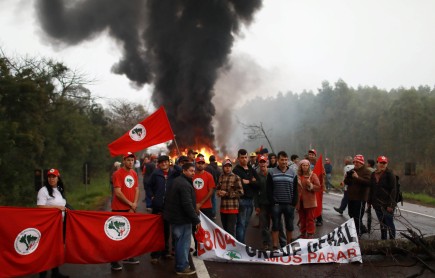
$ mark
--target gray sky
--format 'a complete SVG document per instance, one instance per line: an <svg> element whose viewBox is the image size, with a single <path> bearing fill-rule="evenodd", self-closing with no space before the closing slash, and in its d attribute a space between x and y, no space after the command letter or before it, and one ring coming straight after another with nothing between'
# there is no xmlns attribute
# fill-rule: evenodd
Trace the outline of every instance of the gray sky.
<svg viewBox="0 0 435 278"><path fill-rule="evenodd" d="M341 78L351 86L366 85L387 89L423 85L428 85L432 87L435 83L435 53L433 49L435 38L433 32L435 25L435 0L358 0L265 0L262 9L256 14L254 23L243 31L243 35L237 39L231 58L232 69L224 74L216 86L216 94L238 91L240 101L258 95L266 95L270 96L287 91L300 92L305 89L314 91L321 86L323 80L334 82ZM151 87L147 86L140 90L132 88L127 78L110 73L111 66L118 61L120 54L118 46L106 36L100 36L91 41L75 46L62 49L55 49L44 41L40 35L41 31L34 12L33 1L23 0L0 0L0 45L8 55L43 55L65 62L69 67L78 69L97 81L90 88L95 95L103 97L107 100L118 98L124 98L147 105L149 101Z"/></svg>

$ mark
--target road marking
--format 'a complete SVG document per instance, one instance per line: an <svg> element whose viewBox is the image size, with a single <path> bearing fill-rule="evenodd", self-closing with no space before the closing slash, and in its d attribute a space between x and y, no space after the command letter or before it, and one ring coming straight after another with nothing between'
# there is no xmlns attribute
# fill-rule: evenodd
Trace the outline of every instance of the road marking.
<svg viewBox="0 0 435 278"><path fill-rule="evenodd" d="M428 215L421 213L416 212L408 210L402 209L399 208L400 211L403 211L408 212L414 214L421 215L419 216L424 216L426 217L435 219L435 217L433 216Z"/></svg>
<svg viewBox="0 0 435 278"><path fill-rule="evenodd" d="M422 216L430 218L435 219L435 217L430 215L425 214L413 211L404 209L401 209L399 208L400 211L404 211L410 213ZM342 194L332 193L328 193L331 195L338 196L342 196Z"/></svg>
<svg viewBox="0 0 435 278"><path fill-rule="evenodd" d="M198 278L210 278L210 276L206 267L204 261L195 256L191 255L193 264L194 264L196 270L196 274ZM192 238L191 243L191 248L195 248L193 239Z"/></svg>

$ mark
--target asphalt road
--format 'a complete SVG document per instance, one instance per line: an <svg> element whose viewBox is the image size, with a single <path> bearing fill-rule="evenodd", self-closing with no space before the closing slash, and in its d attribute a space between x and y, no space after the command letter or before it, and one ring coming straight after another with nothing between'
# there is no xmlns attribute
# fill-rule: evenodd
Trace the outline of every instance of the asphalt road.
<svg viewBox="0 0 435 278"><path fill-rule="evenodd" d="M193 258L192 263L198 271L196 277L278 277L367 277L371 276L382 277L407 277L419 273L422 269L422 265L412 258L401 256L363 256L364 263L344 264L325 264L290 266L254 264L208 262ZM125 265L122 271L111 271L109 264L84 265L66 264L60 267L61 272L72 277L87 277L91 278L108 277L176 277L173 260L166 260L157 265L151 265L149 254L139 256L140 264L136 265ZM395 223L399 233L407 226L412 226L419 229L424 235L435 235L435 209L422 206L405 203L403 207L399 207L400 211ZM323 211L324 225L317 228L316 235L324 235L348 219L347 210L342 216L333 210L333 206L338 206L341 199L341 194L324 194L324 207ZM261 248L261 235L259 229L252 226L258 223L258 218L253 214L247 233L247 244L257 248ZM363 235L363 239L380 239L379 228L374 212L373 215L373 233ZM420 277L434 277L432 272L425 270ZM139 211L146 213L145 206L142 202L139 207ZM435 269L435 262L431 262L431 267ZM26 277L38 277L38 275L32 275ZM220 224L219 217L216 222ZM86 252L85 246L82 252Z"/></svg>

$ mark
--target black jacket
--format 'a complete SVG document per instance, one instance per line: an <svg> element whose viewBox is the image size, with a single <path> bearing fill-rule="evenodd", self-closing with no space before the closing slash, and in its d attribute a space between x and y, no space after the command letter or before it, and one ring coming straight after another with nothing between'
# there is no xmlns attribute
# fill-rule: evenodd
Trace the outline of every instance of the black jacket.
<svg viewBox="0 0 435 278"><path fill-rule="evenodd" d="M243 187L244 195L240 197L242 198L240 199L253 199L255 193L256 195L259 188L259 186L257 182L259 179L257 172L249 165L247 170L245 169L240 165L236 165L234 169L233 168L233 173L237 175L243 180L243 179L250 180L250 184L244 184L242 180L241 182ZM256 181L251 181L254 177Z"/></svg>
<svg viewBox="0 0 435 278"><path fill-rule="evenodd" d="M392 171L387 168L381 175L378 182L376 182L375 172L372 173L370 181L370 194L369 201L375 209L378 208L384 208L389 207L393 208L397 205L395 201L396 197L396 178Z"/></svg>
<svg viewBox="0 0 435 278"><path fill-rule="evenodd" d="M175 178L171 187L167 192L166 197L166 202L165 209L163 214L165 220L172 224L191 224L195 225L201 222L195 210L196 208L196 194L192 182L193 181L183 174L182 173L180 177Z"/></svg>

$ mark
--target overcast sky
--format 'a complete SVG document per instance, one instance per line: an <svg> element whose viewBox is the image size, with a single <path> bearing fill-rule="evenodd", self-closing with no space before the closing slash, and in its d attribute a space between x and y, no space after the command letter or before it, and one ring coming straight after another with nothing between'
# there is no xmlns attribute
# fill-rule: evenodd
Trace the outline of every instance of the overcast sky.
<svg viewBox="0 0 435 278"><path fill-rule="evenodd" d="M305 89L316 91L324 79L333 83L340 78L351 86L366 85L387 89L423 85L428 85L432 87L435 83L435 38L434 34L435 20L435 1L428 0L268 0L263 2L263 7L255 16L255 20L251 26L243 29L243 35L237 39L231 56L232 70L222 76L216 87L216 94L223 90L240 92L239 101L258 95L271 95L287 91L300 92ZM108 100L119 98L125 98L148 105L151 87L147 86L140 90L132 88L127 78L110 73L111 66L119 60L120 54L118 46L106 36L100 36L91 41L64 49L56 49L42 40L41 31L35 14L33 1L25 0L0 0L0 45L7 55L17 54L35 56L42 55L62 61L69 67L78 69L97 81L90 88L94 94Z"/></svg>

